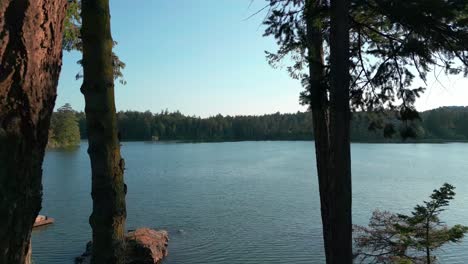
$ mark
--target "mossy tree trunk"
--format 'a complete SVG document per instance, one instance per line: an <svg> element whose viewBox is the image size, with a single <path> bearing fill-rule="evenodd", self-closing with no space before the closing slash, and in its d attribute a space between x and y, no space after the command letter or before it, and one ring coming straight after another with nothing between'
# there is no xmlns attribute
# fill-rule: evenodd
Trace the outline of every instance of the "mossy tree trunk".
<svg viewBox="0 0 468 264"><path fill-rule="evenodd" d="M0 0L0 7L0 239L0 263L17 264L25 263L29 249L31 232L34 221L41 208L42 190L42 164L48 137L48 130L56 96L56 91L62 60L62 43L63 21L65 16L66 0Z"/></svg>
<svg viewBox="0 0 468 264"><path fill-rule="evenodd" d="M93 211L90 217L90 223L93 233L92 263L98 264L117 263L124 263L124 246L125 224L126 215L124 173L124 161L121 157L120 150L120 145L117 134L116 112L114 98L114 86L112 56L112 42L110 23L109 0L82 0L82 27L81 31L83 44L83 84L81 90L84 95L86 104L85 109L87 123L88 139L89 146L88 151L91 162Z"/></svg>
<svg viewBox="0 0 468 264"><path fill-rule="evenodd" d="M330 76L326 76L324 64L324 37L323 33L324 29L322 13L325 3L321 0L307 0L305 6L305 16L307 29L306 33L308 50L307 58L309 66L309 88L310 92L316 155L316 160L320 194L323 238L327 264L341 264L352 263L351 212L351 185L350 142L349 96L348 73L348 63L343 61L348 51L349 40L344 39L343 26L347 28L346 24L342 25L338 24L346 20L347 14L341 14L344 18L336 19L339 12L343 13L343 9L336 8L337 3L333 3L332 12L331 57L331 71ZM331 87L327 92L328 82ZM331 78L329 83L326 78ZM338 40L344 42L338 44ZM342 48L343 52L338 51Z"/></svg>

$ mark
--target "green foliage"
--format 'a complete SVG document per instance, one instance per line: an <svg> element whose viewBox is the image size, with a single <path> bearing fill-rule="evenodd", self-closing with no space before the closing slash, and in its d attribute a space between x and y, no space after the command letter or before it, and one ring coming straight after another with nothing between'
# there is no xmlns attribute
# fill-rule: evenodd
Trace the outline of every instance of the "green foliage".
<svg viewBox="0 0 468 264"><path fill-rule="evenodd" d="M78 120L75 111L71 108L70 104L65 104L65 105L57 109L57 112L54 112L51 119L51 123L49 133L48 148L63 148L74 147L79 146L80 142L80 130L78 124Z"/></svg>
<svg viewBox="0 0 468 264"><path fill-rule="evenodd" d="M449 205L449 201L453 199L455 195L453 186L446 183L438 190L434 190L430 201L424 201L422 205L417 205L414 209L411 216L402 215L398 215L403 224L398 224L397 227L400 231L400 233L404 233L407 238L407 243L409 247L419 251L425 252L426 263L432 263L436 258L430 255L434 250L449 242L456 243L461 241L468 229L468 227L459 225L449 228L439 219L439 214L446 210L444 209Z"/></svg>
<svg viewBox="0 0 468 264"><path fill-rule="evenodd" d="M219 115L207 118L202 118L190 116L185 116L178 112L170 113L166 111L157 114L153 114L148 111L143 113L129 111L118 113L118 123L121 140L178 140L201 141L227 141L250 140L270 140L281 139L285 140L304 139L311 139L312 123L311 117L308 113L286 114L277 114L258 116L237 116L235 117Z"/></svg>
<svg viewBox="0 0 468 264"><path fill-rule="evenodd" d="M354 129L352 129L352 139L365 141L367 137L371 137L375 139L381 138L381 132L386 133L386 130L391 129L395 132L404 133L414 133L410 136L416 140L435 141L464 141L468 140L468 107L442 107L436 109L430 110L420 113L420 118L415 120L402 122L396 113L386 112L386 119L382 120L372 114L354 113L354 117L351 124ZM371 131L366 132L365 129L368 125ZM396 140L396 138L383 140L390 141Z"/></svg>
<svg viewBox="0 0 468 264"><path fill-rule="evenodd" d="M81 2L77 0L69 0L66 12L66 17L64 21L63 41L62 42L63 50L70 52L70 51L75 50L80 51L82 50L82 46L80 34L81 22Z"/></svg>
<svg viewBox="0 0 468 264"><path fill-rule="evenodd" d="M356 255L358 260L362 263L435 263L437 257L433 255L433 251L449 243L459 243L468 231L468 227L461 225L456 225L450 228L440 220L439 216L449 205L449 201L453 199L455 195L454 191L455 187L446 183L439 189L433 191L429 201L424 201L422 205L416 205L411 215L395 214L387 212L374 211L368 227L355 226L355 241L357 249Z"/></svg>
<svg viewBox="0 0 468 264"><path fill-rule="evenodd" d="M259 116L224 116L220 115L204 118L183 115L179 112L172 113L165 111L155 114L148 111L144 112L128 111L118 113L118 124L121 140L125 141L134 140L177 140L200 141L228 141L251 140L313 140L312 117L311 112L299 112L291 114L282 114L278 113ZM351 140L361 142L403 142L400 137L387 137L383 136L390 130L403 133L409 125L416 138L412 142L419 142L464 141L468 140L468 107L445 107L427 111L421 113L421 119L404 123L397 119L397 113L388 113L386 120L379 120L378 114L366 112L359 112L353 113L351 125ZM82 138L86 139L86 122L84 112L76 113Z"/></svg>
<svg viewBox="0 0 468 264"><path fill-rule="evenodd" d="M64 21L64 32L62 45L64 50L69 52L74 50L82 52L81 27L81 0L69 0L68 5L66 17ZM114 79L125 85L127 83L123 77L123 70L126 66L114 52L112 52L113 65L114 75ZM77 80L83 77L81 72L76 74L76 78ZM115 46L118 44L115 40L112 45ZM76 63L82 65L82 60L80 60Z"/></svg>
<svg viewBox="0 0 468 264"><path fill-rule="evenodd" d="M350 34L351 85L350 89L351 107L356 111L365 111L386 113L387 109L398 114L398 119L405 121L417 119L418 114L414 106L415 101L426 87L413 87L413 81L417 78L425 82L428 73L439 67L449 74L468 73L468 26L467 19L468 2L464 0L429 0L425 1L411 0L357 0L351 2L350 19L351 23ZM267 52L267 59L275 68L285 61L289 64L286 68L292 77L301 81L305 89L301 94L301 103L309 105L311 101L311 88L309 84L306 29L304 10L306 1L310 1L316 6L315 22L320 24L324 40L324 64L325 76L324 85L329 89L329 37L330 32L329 9L329 1L297 0L268 0L269 10L265 23L266 27L264 36L271 36L275 38L279 47L276 52ZM404 137L412 136L415 132L409 126L400 134ZM389 129L386 133L396 132Z"/></svg>

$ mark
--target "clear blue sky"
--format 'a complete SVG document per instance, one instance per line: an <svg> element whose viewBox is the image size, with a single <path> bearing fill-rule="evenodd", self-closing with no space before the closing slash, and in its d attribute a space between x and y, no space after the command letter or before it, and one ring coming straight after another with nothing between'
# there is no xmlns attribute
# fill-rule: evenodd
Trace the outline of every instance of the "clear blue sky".
<svg viewBox="0 0 468 264"><path fill-rule="evenodd" d="M112 30L113 38L119 43L115 51L127 65L124 74L128 84L124 87L116 82L116 102L117 110L133 110L158 112L163 109L178 110L185 114L201 116L208 116L220 113L224 115L255 114L302 111L306 108L298 104L298 95L302 89L298 81L290 79L285 69L274 69L269 66L264 55L265 50L273 51L277 48L273 39L262 37L263 29L261 22L264 17L263 12L247 20L244 20L265 5L265 0L246 0L111 0ZM468 81L460 77L452 77L448 80L442 75L440 76L445 88L430 78L429 83L430 89L417 105L420 110L446 105L466 105L468 101ZM60 106L68 102L77 110L84 110L84 99L79 90L82 81L74 78L80 67L76 62L82 54L65 52L56 105Z"/></svg>

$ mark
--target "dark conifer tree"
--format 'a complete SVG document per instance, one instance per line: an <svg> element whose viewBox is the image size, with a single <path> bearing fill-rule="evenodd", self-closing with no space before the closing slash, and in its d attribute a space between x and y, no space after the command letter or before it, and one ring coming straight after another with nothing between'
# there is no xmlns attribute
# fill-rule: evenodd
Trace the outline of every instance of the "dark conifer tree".
<svg viewBox="0 0 468 264"><path fill-rule="evenodd" d="M351 200L350 163L348 130L350 119L346 120L347 113L338 114L337 109L347 109L383 112L387 109L392 113L397 113L397 118L406 122L420 118L414 107L415 99L424 91L424 87L411 87L415 76L425 81L427 73L437 67L443 67L448 74L468 73L468 45L468 26L466 14L468 2L459 0L403 1L377 0L360 0L351 2L347 15L336 13L347 3L321 0L268 0L269 10L265 22L266 28L264 36L274 36L280 48L274 53L267 53L268 60L274 67L285 58L294 63L287 68L291 77L302 80L305 90L301 95L302 102L309 105L312 110L324 238L327 263L350 263L352 258L350 249L351 241L351 229L347 228L346 234L334 234L334 230L342 230L341 223L348 227L351 222ZM350 54L350 71L349 96L338 95L336 88L348 79L341 70L342 65L335 59L344 55L336 47L346 47L349 41L349 51L342 51ZM342 29L335 23L341 20L350 20L350 30L349 39L341 44L336 43ZM403 137L414 136L414 132L407 126L400 131ZM384 126L386 134L396 131L391 123ZM337 220L336 216L344 216L348 219ZM343 80L338 83L338 71ZM383 125L371 124L377 128Z"/></svg>

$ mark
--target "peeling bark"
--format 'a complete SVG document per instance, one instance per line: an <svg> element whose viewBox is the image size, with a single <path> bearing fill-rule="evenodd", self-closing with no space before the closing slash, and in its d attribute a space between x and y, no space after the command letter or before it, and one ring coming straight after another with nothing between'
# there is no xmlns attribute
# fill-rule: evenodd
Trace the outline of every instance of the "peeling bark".
<svg viewBox="0 0 468 264"><path fill-rule="evenodd" d="M88 152L91 162L93 211L90 217L90 224L93 230L92 263L100 264L113 263L124 263L124 247L126 211L125 199L124 168L124 161L121 157L120 150L120 145L117 134L116 112L114 98L114 86L112 56L112 40L110 26L109 0L82 0L82 24L83 58L83 83L81 90L85 98L85 111L86 115L89 147Z"/></svg>
<svg viewBox="0 0 468 264"><path fill-rule="evenodd" d="M58 81L62 60L62 40L63 20L65 16L66 0L0 0L0 216L0 263L23 264L29 249L31 231L34 220L41 208L42 190L42 165L47 138L51 114L54 106Z"/></svg>

